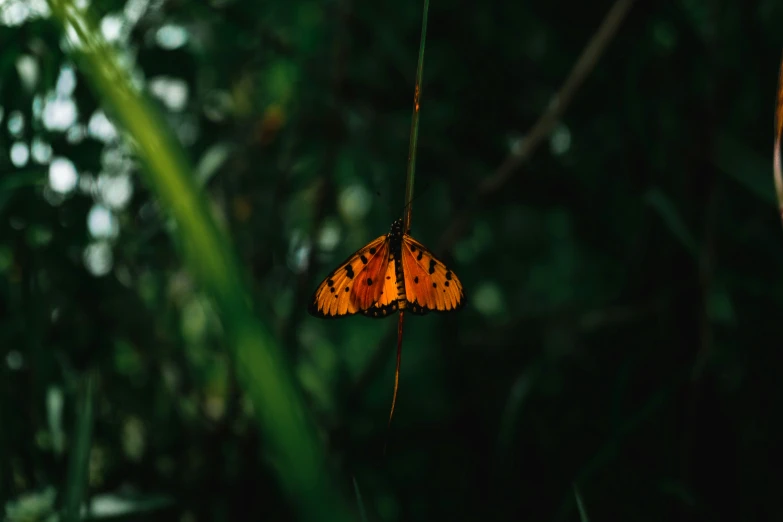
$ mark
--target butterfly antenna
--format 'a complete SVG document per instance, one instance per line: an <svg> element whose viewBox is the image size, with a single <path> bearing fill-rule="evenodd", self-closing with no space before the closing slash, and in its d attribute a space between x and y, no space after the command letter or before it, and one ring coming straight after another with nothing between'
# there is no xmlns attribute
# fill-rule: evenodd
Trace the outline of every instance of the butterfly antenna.
<svg viewBox="0 0 783 522"><path fill-rule="evenodd" d="M400 310L398 322L398 334L397 353L393 396L386 433L386 440L385 440L383 453L385 457L389 434L392 420L395 409L399 386L399 380L401 361L402 335L404 312Z"/></svg>

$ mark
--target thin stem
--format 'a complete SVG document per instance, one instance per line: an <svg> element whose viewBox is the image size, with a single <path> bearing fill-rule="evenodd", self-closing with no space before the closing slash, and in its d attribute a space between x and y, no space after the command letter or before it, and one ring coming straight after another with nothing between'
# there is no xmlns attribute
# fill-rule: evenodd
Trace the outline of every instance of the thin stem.
<svg viewBox="0 0 783 522"><path fill-rule="evenodd" d="M399 386L399 380L401 361L404 315L404 311L400 311L399 315L397 333L398 338L395 375L392 405L391 406L389 418L387 426L387 441L388 443L388 435L395 409ZM387 442L384 446L384 454L386 453Z"/></svg>
<svg viewBox="0 0 783 522"><path fill-rule="evenodd" d="M412 118L406 179L405 200L405 208L403 222L403 229L406 233L410 230L415 173L415 165L417 148L421 93L422 89L422 78L428 14L429 0L424 0L421 36L418 59L414 97Z"/></svg>

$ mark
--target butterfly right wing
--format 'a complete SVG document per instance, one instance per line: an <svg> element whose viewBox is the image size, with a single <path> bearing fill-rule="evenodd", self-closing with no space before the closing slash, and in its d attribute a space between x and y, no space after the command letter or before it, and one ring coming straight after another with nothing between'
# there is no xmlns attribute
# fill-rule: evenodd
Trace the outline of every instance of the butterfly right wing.
<svg viewBox="0 0 783 522"><path fill-rule="evenodd" d="M389 262L389 239L385 235L377 238L353 254L328 276L317 288L308 307L308 312L316 317L329 318L355 314L370 309L379 299L385 285L384 280Z"/></svg>
<svg viewBox="0 0 783 522"><path fill-rule="evenodd" d="M406 233L402 239L402 259L404 271L406 298L413 313L423 315L430 311L445 312L459 309L466 303L462 285L459 279L444 263L439 260L425 247Z"/></svg>

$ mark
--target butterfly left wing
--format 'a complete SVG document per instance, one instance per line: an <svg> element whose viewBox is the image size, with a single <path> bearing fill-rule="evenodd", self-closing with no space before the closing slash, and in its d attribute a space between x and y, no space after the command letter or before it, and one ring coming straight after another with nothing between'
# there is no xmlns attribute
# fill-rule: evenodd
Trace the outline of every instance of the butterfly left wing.
<svg viewBox="0 0 783 522"><path fill-rule="evenodd" d="M380 299L386 285L384 280L389 262L389 238L385 235L377 238L352 255L323 281L315 291L308 310L314 316L328 318L354 314L367 311Z"/></svg>
<svg viewBox="0 0 783 522"><path fill-rule="evenodd" d="M379 298L370 308L362 312L365 316L375 318L383 318L392 314L398 310L398 295L400 288L398 288L395 268L396 264L394 260L390 258L383 283L383 289Z"/></svg>
<svg viewBox="0 0 783 522"><path fill-rule="evenodd" d="M461 308L465 303L465 299L462 285L457 276L420 243L405 233L402 239L402 259L405 282L406 299L409 304L408 308L414 313L423 315L430 311L446 312Z"/></svg>

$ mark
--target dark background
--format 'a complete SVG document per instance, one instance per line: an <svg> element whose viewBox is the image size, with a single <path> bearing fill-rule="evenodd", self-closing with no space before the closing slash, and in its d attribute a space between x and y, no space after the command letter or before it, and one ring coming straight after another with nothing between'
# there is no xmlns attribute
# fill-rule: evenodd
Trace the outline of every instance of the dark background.
<svg viewBox="0 0 783 522"><path fill-rule="evenodd" d="M182 142L254 285L253 294L303 388L334 465L335 480L349 493L355 477L371 520L577 520L575 485L591 520L782 520L781 471L772 465L782 436L780 313L783 303L783 233L775 206L771 167L772 127L783 5L776 1L637 1L547 140L499 188L477 195L546 108L611 6L611 2L464 2L432 0L429 17L412 234L447 262L464 283L468 304L460 313L406 318L400 393L386 458L382 453L393 381L396 320L374 321L359 316L326 322L306 315L306 305L317 284L341 259L382 233L401 215L422 5L413 1L110 1L91 6L108 35L119 20L118 47L148 88L163 76L188 91L181 108L154 97ZM267 463L270 457L235 376L219 319L184 267L165 214L137 175L140 167L118 138L75 137L101 104L77 68L72 92L57 83L65 63L59 27L33 3L13 1L0 5L0 479L0 504L48 513L62 502L79 374L95 371L98 387L88 492L108 503L131 499L129 518L171 520L288 520L293 516ZM73 101L79 114L66 130L47 124L44 108L53 94ZM61 194L50 185L50 164L55 157L69 158L80 176L76 187ZM87 223L91 210L112 226L91 230ZM167 28L188 36L181 46L166 42ZM36 144L37 151L25 162L11 153ZM28 4L26 16L8 12Z"/></svg>

